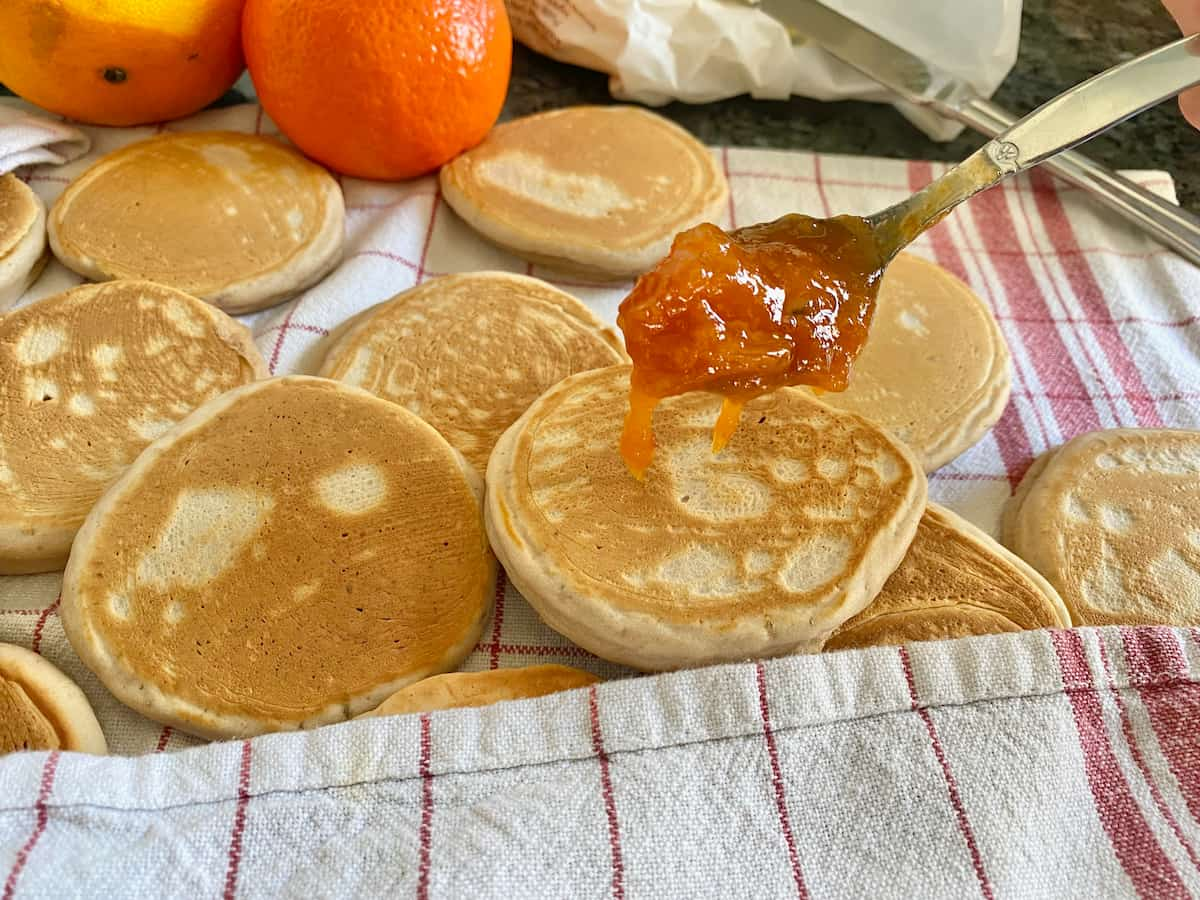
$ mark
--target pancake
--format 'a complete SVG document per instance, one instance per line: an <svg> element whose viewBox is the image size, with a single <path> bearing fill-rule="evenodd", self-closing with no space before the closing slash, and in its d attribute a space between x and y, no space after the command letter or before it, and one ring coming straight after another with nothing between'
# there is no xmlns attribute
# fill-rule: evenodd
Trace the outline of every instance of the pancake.
<svg viewBox="0 0 1200 900"><path fill-rule="evenodd" d="M189 292L235 315L272 306L323 278L340 261L344 236L344 206L340 189L330 173L272 139L229 132L168 133L123 147L102 157L66 188L50 212L49 237L54 254L63 264L93 281L141 277Z"/></svg>
<svg viewBox="0 0 1200 900"><path fill-rule="evenodd" d="M627 360L618 338L580 301L537 279L499 271L446 276L424 283L364 312L334 341L319 374L352 384L405 407L435 426L482 474L495 441L546 389L570 374Z"/></svg>
<svg viewBox="0 0 1200 900"><path fill-rule="evenodd" d="M48 257L46 249L46 211L43 203L30 188L12 173L0 175L0 313L12 306L41 272Z"/></svg>
<svg viewBox="0 0 1200 900"><path fill-rule="evenodd" d="M1044 628L1069 627L1070 617L1061 599L1041 575L986 534L949 510L930 503L904 560L869 606L835 631L823 649L830 650L895 644Z"/></svg>
<svg viewBox="0 0 1200 900"><path fill-rule="evenodd" d="M0 643L0 754L29 750L63 750L99 754L107 753L106 741L91 706L82 691L61 671L37 653L16 645Z"/></svg>
<svg viewBox="0 0 1200 900"><path fill-rule="evenodd" d="M538 665L523 668L501 669L471 673L451 673L428 678L400 690L367 715L372 716L399 715L455 708L487 706L497 702L538 697L595 683L601 679L589 672L561 665Z"/></svg>
<svg viewBox="0 0 1200 900"><path fill-rule="evenodd" d="M1001 532L1001 540L1006 547L1014 549L1017 515L1029 492L1053 457L1057 448L1044 452L1034 459L1009 499L1003 507L1000 526Z"/></svg>
<svg viewBox="0 0 1200 900"><path fill-rule="evenodd" d="M888 267L882 281L868 341L853 366L850 386L845 392L821 395L829 405L859 413L890 430L913 450L927 472L936 470L979 441L1000 416L1009 399L1011 387L1010 354L996 320L982 300L961 281L939 266L915 256L901 253Z"/></svg>
<svg viewBox="0 0 1200 900"><path fill-rule="evenodd" d="M151 445L95 506L80 532L64 577L60 614L74 650L118 699L151 718L201 737L228 738L328 724L365 712L413 681L456 668L475 645L493 597L497 568L485 540L481 506L482 480L430 425L394 404L330 380L293 376L246 385L210 402Z"/></svg>
<svg viewBox="0 0 1200 900"><path fill-rule="evenodd" d="M21 308L0 319L0 574L43 572L63 568L76 531L96 500L151 440L206 401L227 390L267 375L247 329L216 309L189 295L151 282L117 281L101 285L83 285Z"/></svg>
<svg viewBox="0 0 1200 900"><path fill-rule="evenodd" d="M454 211L487 239L529 261L594 278L627 278L644 273L666 253L676 233L704 221L720 217L728 201L728 184L711 151L680 127L646 110L629 106L580 106L546 112L496 125L482 142L440 169L441 192Z"/></svg>
<svg viewBox="0 0 1200 900"><path fill-rule="evenodd" d="M1030 471L1014 499L1007 530L1011 548L1042 574L1058 590L1076 625L1161 624L1177 626L1200 625L1200 468L1200 431L1116 429L1089 433L1072 439Z"/></svg>
<svg viewBox="0 0 1200 900"><path fill-rule="evenodd" d="M802 391L787 388L747 403L741 426L721 453L712 455L710 434L721 400L699 392L666 399L659 407L655 426L660 448L643 482L628 474L617 448L628 395L628 365L578 374L549 389L499 440L489 463L486 511L489 538L509 577L548 625L602 658L650 671L819 649L829 634L873 599L905 554L926 502L926 478L909 450L881 429L858 416L829 408Z"/></svg>

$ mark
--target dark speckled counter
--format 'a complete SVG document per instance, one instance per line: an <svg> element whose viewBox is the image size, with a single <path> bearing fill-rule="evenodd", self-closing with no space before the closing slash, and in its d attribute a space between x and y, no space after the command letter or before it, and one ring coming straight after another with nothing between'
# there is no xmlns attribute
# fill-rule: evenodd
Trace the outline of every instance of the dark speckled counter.
<svg viewBox="0 0 1200 900"><path fill-rule="evenodd" d="M889 106L850 101L829 103L797 98L786 101L760 101L743 97L702 105L673 104L659 110L709 143L953 161L967 156L982 140L969 132L949 144L932 142ZM1019 115L1100 70L1178 37L1176 26L1156 0L1025 0L1019 61L993 99ZM1163 168L1175 176L1181 203L1200 214L1200 135L1187 124L1172 101L1147 112L1088 144L1085 152L1113 168ZM513 77L503 116L512 117L565 105L611 102L605 75L552 61L518 46L515 51ZM250 92L247 79L240 81L247 89L230 91L220 103L242 102Z"/></svg>

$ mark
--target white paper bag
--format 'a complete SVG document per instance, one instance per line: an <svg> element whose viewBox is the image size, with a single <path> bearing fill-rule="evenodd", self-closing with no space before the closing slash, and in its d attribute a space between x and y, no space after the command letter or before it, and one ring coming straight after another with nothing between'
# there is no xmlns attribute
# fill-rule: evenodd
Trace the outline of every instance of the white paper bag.
<svg viewBox="0 0 1200 900"><path fill-rule="evenodd" d="M562 61L607 72L613 96L657 106L676 99L699 104L746 93L761 99L783 99L793 94L824 100L852 98L892 103L890 92L814 45L793 45L784 27L765 13L739 3L716 0L506 0L516 38L535 50ZM908 51L969 82L981 95L990 96L1016 62L1022 0L822 0L826 5L855 20ZM895 102L902 113L935 140L950 140L963 128L911 104Z"/></svg>

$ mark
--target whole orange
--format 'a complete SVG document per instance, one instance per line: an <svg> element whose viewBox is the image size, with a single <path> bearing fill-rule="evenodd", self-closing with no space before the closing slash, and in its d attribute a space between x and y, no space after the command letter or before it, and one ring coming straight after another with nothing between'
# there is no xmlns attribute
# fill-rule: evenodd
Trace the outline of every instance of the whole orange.
<svg viewBox="0 0 1200 900"><path fill-rule="evenodd" d="M262 107L304 153L344 174L375 179L401 179L427 173L482 140L498 116L506 94L511 64L512 38L503 0L247 0L243 20L243 48Z"/></svg>
<svg viewBox="0 0 1200 900"><path fill-rule="evenodd" d="M0 0L0 82L18 95L49 110L83 122L108 125L132 125L178 118L203 108L229 88L244 68L240 40L241 0Z"/></svg>

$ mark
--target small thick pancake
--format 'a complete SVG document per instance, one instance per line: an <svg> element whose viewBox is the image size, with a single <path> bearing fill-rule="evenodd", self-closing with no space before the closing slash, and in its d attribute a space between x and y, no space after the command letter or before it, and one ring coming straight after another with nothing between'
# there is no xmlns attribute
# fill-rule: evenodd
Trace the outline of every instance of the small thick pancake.
<svg viewBox="0 0 1200 900"><path fill-rule="evenodd" d="M678 126L650 112L629 106L580 106L547 112L500 124L480 144L441 168L440 183L446 201L464 220L489 240L533 262L597 278L627 278L643 273L665 255L676 233L721 214L728 199L728 184L711 151Z"/></svg>
<svg viewBox="0 0 1200 900"><path fill-rule="evenodd" d="M830 405L856 412L884 426L911 448L927 472L936 470L976 443L1000 417L1011 391L1010 354L997 322L983 301L967 286L941 267L913 255L901 254L889 265L882 280L869 338L852 369L850 388L842 393L828 393L821 398Z"/></svg>
<svg viewBox="0 0 1200 900"><path fill-rule="evenodd" d="M1115 429L1093 432L1073 438L1029 472L1014 498L1006 530L1011 549L1032 565L1057 589L1077 625L1143 624L1200 625L1200 431Z"/></svg>
<svg viewBox="0 0 1200 900"><path fill-rule="evenodd" d="M1056 592L1038 573L983 532L949 510L930 504L918 527L917 533L903 561L868 607L836 630L824 647L825 651L1025 630L1070 626L1069 614Z"/></svg>
<svg viewBox="0 0 1200 900"><path fill-rule="evenodd" d="M750 402L743 413L743 423L721 454L712 455L710 434L721 400L697 393L666 399L655 414L659 450L643 482L630 476L617 450L628 394L630 367L620 366L575 375L549 390L499 439L489 464L486 512L489 536L511 580L550 626L600 657L650 671L818 649L831 632L873 599L905 554L925 505L927 480L910 451L880 428L854 414L831 409L800 390L784 389Z"/></svg>
<svg viewBox="0 0 1200 900"><path fill-rule="evenodd" d="M512 669L501 669L472 673L451 673L428 678L400 690L367 715L372 716L398 715L454 708L487 706L497 702L538 697L557 692L587 686L601 680L587 671L560 665L539 665Z"/></svg>
<svg viewBox="0 0 1200 900"><path fill-rule="evenodd" d="M247 329L220 311L187 294L151 282L117 281L101 285L83 285L21 308L0 319L0 575L57 570L65 564L72 539L94 502L149 442L200 405L226 390L265 376L267 371Z"/></svg>
<svg viewBox="0 0 1200 900"><path fill-rule="evenodd" d="M0 643L0 754L26 750L63 750L99 754L107 753L106 741L91 706L82 691L59 669L35 652L16 645Z"/></svg>
<svg viewBox="0 0 1200 900"><path fill-rule="evenodd" d="M61 612L64 628L75 651L117 698L149 717L202 737L231 737L327 724L360 714L415 680L455 668L473 648L490 606L497 569L485 539L481 506L482 480L432 427L404 409L354 388L324 379L294 376L246 385L207 404L149 447L93 509L76 540L64 579Z"/></svg>
<svg viewBox="0 0 1200 900"><path fill-rule="evenodd" d="M46 211L43 203L30 188L13 174L0 175L0 313L12 306L40 273L48 257L46 249Z"/></svg>
<svg viewBox="0 0 1200 900"><path fill-rule="evenodd" d="M319 374L352 384L406 407L432 424L482 473L496 439L548 388L570 374L626 361L619 339L580 301L535 278L499 272L483 272L440 277L400 294L360 315L329 349Z"/></svg>
<svg viewBox="0 0 1200 900"><path fill-rule="evenodd" d="M340 260L344 235L344 204L339 186L327 171L272 139L228 132L169 133L123 147L102 157L66 188L51 210L48 228L52 251L63 264L90 279L141 278L179 288L237 315L271 306L324 277Z"/></svg>

